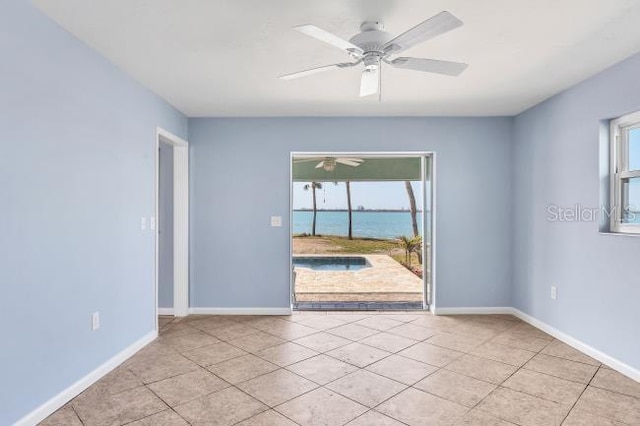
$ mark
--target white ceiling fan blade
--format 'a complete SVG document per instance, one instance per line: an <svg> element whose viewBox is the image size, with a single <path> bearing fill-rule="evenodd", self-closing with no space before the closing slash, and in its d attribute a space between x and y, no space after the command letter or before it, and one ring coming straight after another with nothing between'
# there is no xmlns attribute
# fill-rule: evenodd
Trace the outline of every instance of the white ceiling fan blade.
<svg viewBox="0 0 640 426"><path fill-rule="evenodd" d="M360 96L363 97L377 94L379 90L379 75L380 77L379 67L377 68L369 69L365 69L362 73L360 91Z"/></svg>
<svg viewBox="0 0 640 426"><path fill-rule="evenodd" d="M352 66L352 63L340 63L314 68L294 73L280 76L279 78L283 80L291 80L326 71L336 68L342 68Z"/></svg>
<svg viewBox="0 0 640 426"><path fill-rule="evenodd" d="M301 25L293 27L296 30L302 33L339 48L349 53L363 54L363 50L350 42L313 25Z"/></svg>
<svg viewBox="0 0 640 426"><path fill-rule="evenodd" d="M389 62L394 67L426 72L441 74L451 76L459 76L468 66L468 64L462 63L429 59L401 57L395 59Z"/></svg>
<svg viewBox="0 0 640 426"><path fill-rule="evenodd" d="M338 159L343 160L344 160L352 162L357 162L359 163L364 162L364 159L359 158L345 157L341 157Z"/></svg>
<svg viewBox="0 0 640 426"><path fill-rule="evenodd" d="M316 157L312 158L294 158L293 162L296 163L314 162L317 161L322 160L322 158Z"/></svg>
<svg viewBox="0 0 640 426"><path fill-rule="evenodd" d="M394 53L398 53L407 49L415 45L462 26L463 22L447 11L443 11L403 33L388 42L384 47L384 51L390 54Z"/></svg>
<svg viewBox="0 0 640 426"><path fill-rule="evenodd" d="M359 166L361 163L350 161L346 159L343 159L339 158L335 160L337 161L335 162L350 166L355 167Z"/></svg>
<svg viewBox="0 0 640 426"><path fill-rule="evenodd" d="M318 168L322 168L324 165L324 160L322 161L315 166L316 170Z"/></svg>

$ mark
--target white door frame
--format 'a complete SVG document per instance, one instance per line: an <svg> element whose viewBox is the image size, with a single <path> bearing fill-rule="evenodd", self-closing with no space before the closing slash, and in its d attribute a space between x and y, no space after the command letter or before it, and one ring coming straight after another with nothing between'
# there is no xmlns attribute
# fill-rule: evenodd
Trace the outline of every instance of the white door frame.
<svg viewBox="0 0 640 426"><path fill-rule="evenodd" d="M173 309L164 310L160 313L169 314L179 317L188 315L189 301L189 145L187 141L161 128L157 128L156 135L156 177L155 200L155 218L158 219L159 207L159 151L161 142L171 145L174 149L173 172L174 198L173 196L174 220L173 226L174 242L173 254L174 270L173 301L174 305ZM156 319L159 313L158 300L159 240L158 236L159 226L155 226L155 269Z"/></svg>
<svg viewBox="0 0 640 426"><path fill-rule="evenodd" d="M380 157L384 158L395 157L421 157L422 203L422 224L423 234L430 228L431 236L430 265L431 269L430 274L423 273L423 310L427 309L433 313L435 311L436 289L436 183L436 153L432 151L379 151L373 152L363 151L327 152L317 152L291 151L290 156L290 176L289 180L290 188L290 201L289 212L290 218L289 235L290 251L289 255L290 265L290 296L291 306L293 310L294 294L293 271L293 163L294 157L306 156L317 157ZM427 182L430 182L431 192L431 210L429 228L427 224L427 208L426 188ZM427 253L426 248L427 240L423 237L422 246L422 253ZM429 168L424 167L426 158L430 160ZM423 261L423 266L427 266L425 257ZM431 300L426 300L429 293Z"/></svg>

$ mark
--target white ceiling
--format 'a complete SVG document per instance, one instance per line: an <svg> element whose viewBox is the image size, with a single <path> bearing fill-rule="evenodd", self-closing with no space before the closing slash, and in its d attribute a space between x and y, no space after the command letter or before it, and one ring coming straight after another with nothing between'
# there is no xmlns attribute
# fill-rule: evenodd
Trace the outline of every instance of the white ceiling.
<svg viewBox="0 0 640 426"><path fill-rule="evenodd" d="M32 0L48 15L188 116L408 116L441 115L468 116L513 115L639 51L640 45L640 0L229 0ZM313 24L348 39L357 32L362 20L382 20L387 31L397 35L442 10L448 10L465 22L463 27L406 51L403 55L466 62L471 65L459 78L388 68L383 69L383 100L358 97L360 68L339 69L291 81L278 80L278 75L350 59L344 52L292 30L293 25Z"/></svg>

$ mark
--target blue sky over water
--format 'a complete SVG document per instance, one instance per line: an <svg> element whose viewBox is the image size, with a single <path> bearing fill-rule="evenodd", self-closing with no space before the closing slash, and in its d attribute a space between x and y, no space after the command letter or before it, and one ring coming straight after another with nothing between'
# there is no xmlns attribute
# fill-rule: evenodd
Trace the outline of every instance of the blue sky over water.
<svg viewBox="0 0 640 426"><path fill-rule="evenodd" d="M352 205L355 211L359 205L367 209L409 209L409 201L403 181L396 182L351 182ZM322 189L317 190L317 197L318 209L347 209L347 203L345 183L324 182ZM296 182L293 187L293 209L312 209L312 196L310 191L302 190L306 183ZM629 132L630 170L640 170L640 127ZM633 179L629 186L629 203L635 211L640 211L640 179ZM422 194L421 183L416 181L412 183L418 207L422 206Z"/></svg>
<svg viewBox="0 0 640 426"><path fill-rule="evenodd" d="M403 181L396 182L351 182L351 190L352 206L355 211L359 205L367 209L409 209L409 199ZM337 184L331 182L325 182L322 189L316 190L318 209L347 209L346 187L344 181ZM293 209L312 208L312 193L303 189L305 183L295 182L293 189ZM418 209L422 207L422 184L418 182L411 182L414 192Z"/></svg>
<svg viewBox="0 0 640 426"><path fill-rule="evenodd" d="M629 170L640 170L640 128L630 130L629 135ZM629 186L629 205L633 211L640 211L640 178L635 178L630 181Z"/></svg>

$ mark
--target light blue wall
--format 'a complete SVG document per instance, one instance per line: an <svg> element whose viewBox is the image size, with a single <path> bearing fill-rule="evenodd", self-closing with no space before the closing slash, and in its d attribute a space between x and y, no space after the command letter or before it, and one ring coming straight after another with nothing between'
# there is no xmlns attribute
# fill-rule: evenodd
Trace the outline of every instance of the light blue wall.
<svg viewBox="0 0 640 426"><path fill-rule="evenodd" d="M510 179L511 138L512 120L508 118L321 118L209 119L189 120L191 180L191 305L198 307L289 307L289 156L291 151L437 151L437 212L438 216L437 265L437 306L507 306L510 300ZM271 215L283 216L283 228L271 228L268 221Z"/></svg>
<svg viewBox="0 0 640 426"><path fill-rule="evenodd" d="M3 0L0 14L0 188L0 287L0 334L3 340L0 356L0 425L11 424L72 384L155 328L153 273L154 247L152 231L140 231L140 217L154 215L156 125L184 137L187 133L187 119L51 21L28 2L21 0ZM101 328L95 332L90 331L90 314L95 311L101 312Z"/></svg>
<svg viewBox="0 0 640 426"><path fill-rule="evenodd" d="M640 55L637 55L523 113L515 119L514 162L514 271L513 304L519 309L594 347L640 370L640 342L639 338L640 310L640 274L637 266L640 255L640 237L628 237L598 234L599 224L595 222L572 223L547 221L547 205L570 207L580 204L584 207L599 208L608 182L601 171L606 169L606 161L600 165L600 139L603 121L640 109ZM550 299L550 287L553 283L558 287L558 297L555 302Z"/></svg>
<svg viewBox="0 0 640 426"><path fill-rule="evenodd" d="M173 204L174 200L173 171L174 150L172 146L161 141L159 153L159 187L158 210L158 306L164 308L173 308L173 282L174 267L173 256L174 239L173 230L174 211Z"/></svg>
<svg viewBox="0 0 640 426"><path fill-rule="evenodd" d="M549 204L599 206L604 188L598 153L603 120L640 109L640 56L634 57L515 118L363 118L187 119L44 16L26 1L3 0L0 18L0 186L0 286L0 332L7 342L0 351L0 424L11 424L82 377L154 328L153 235L139 228L140 217L154 214L156 125L191 141L191 305L199 307L287 307L289 302L289 151L435 151L437 155L438 238L437 245L439 307L513 306L639 369L640 280L635 265L640 254L640 238L599 235L597 223L548 223L545 209ZM90 332L90 314L101 311L101 330ZM283 215L283 228L269 228L270 215ZM551 282L559 287L557 302L548 298Z"/></svg>

